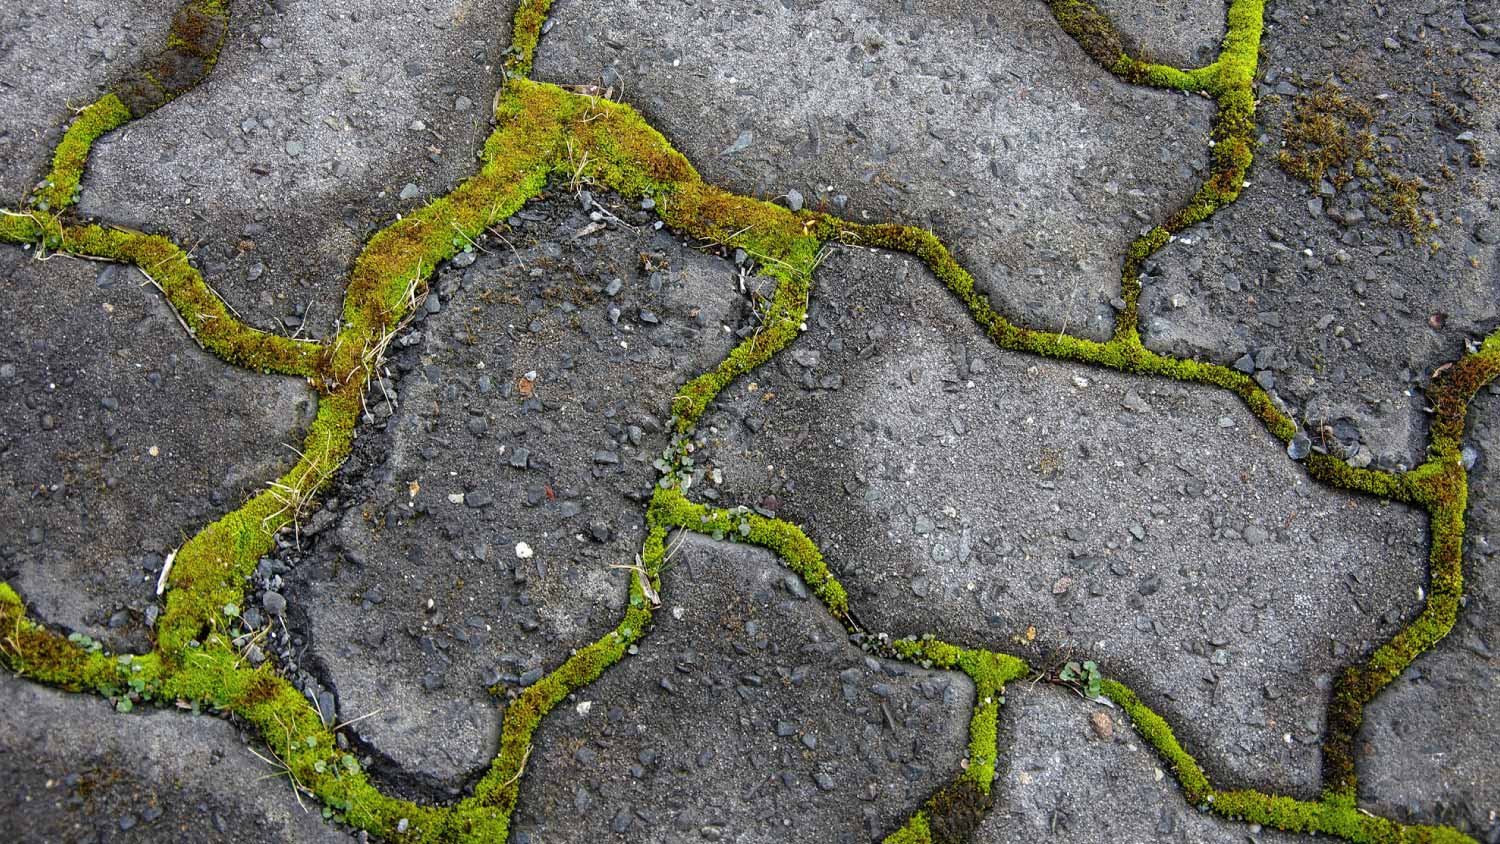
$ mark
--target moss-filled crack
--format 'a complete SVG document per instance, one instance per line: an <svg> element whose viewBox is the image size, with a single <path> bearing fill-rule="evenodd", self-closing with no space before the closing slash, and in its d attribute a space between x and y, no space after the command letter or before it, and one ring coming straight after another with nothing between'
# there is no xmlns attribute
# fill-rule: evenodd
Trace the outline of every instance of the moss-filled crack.
<svg viewBox="0 0 1500 844"><path fill-rule="evenodd" d="M977 323L998 347L1131 373L1200 383L1237 394L1277 440L1292 443L1297 426L1250 377L1223 367L1145 350L1136 327L1140 264L1180 231L1237 198L1250 162L1254 127L1253 79L1262 24L1262 0L1232 0L1223 49L1214 64L1186 72L1128 57L1105 17L1081 0L1053 0L1057 20L1097 60L1128 82L1204 93L1217 101L1211 179L1178 212L1131 245L1123 270L1124 309L1111 340L1103 343L1019 326L996 312L936 234L903 225L862 225L735 195L706 184L688 161L628 106L528 80L549 0L523 2L514 19L511 55L494 110L499 127L485 145L481 170L456 189L372 236L351 269L339 334L323 344L305 343L255 331L234 318L182 251L165 237L78 223L61 216L75 200L90 146L100 135L182 93L213 66L228 14L220 0L190 0L177 15L165 55L76 117L30 210L0 214L0 238L37 249L132 263L156 282L197 341L231 365L310 378L321 397L299 464L259 496L207 527L177 551L152 653L114 655L31 622L17 593L0 583L0 663L41 683L108 696L124 709L146 701L208 708L240 718L258 732L295 786L325 803L344 822L383 837L426 842L500 841L506 837L536 730L552 707L620 661L650 628L669 531L686 530L763 547L775 553L849 631L866 635L815 542L791 523L694 503L670 483L658 487L647 510L641 569L630 577L625 615L613 630L574 653L505 706L499 752L471 795L447 807L421 806L382 794L304 695L268 666L249 668L225 629L223 608L243 600L246 578L280 531L294 524L348 453L372 375L439 264L458 251L454 231L472 239L516 211L556 174L589 181L631 198L652 198L664 223L683 234L746 251L777 286L760 332L731 351L717 367L677 388L672 405L675 429L685 437L720 390L791 344L801 331L820 251L830 242L896 250L918 258L963 302ZM1336 682L1325 749L1325 797L1317 804L1249 791L1217 791L1160 718L1123 685L1107 681L1104 689L1174 768L1188 799L1226 817L1291 831L1329 834L1360 842L1470 840L1449 828L1407 826L1363 813L1354 806L1353 740L1366 702L1451 629L1462 591L1461 549L1467 480L1458 452L1467 404L1500 370L1500 339L1492 337L1437 378L1428 393L1435 410L1428 461L1403 475L1355 468L1328 454L1308 455L1308 474L1326 484L1424 508L1431 520L1430 590L1419 618ZM891 641L875 638L882 655L969 675L977 690L964 768L887 840L894 842L963 841L984 816L997 768L996 728L1005 685L1030 671L1019 657L925 638Z"/></svg>
<svg viewBox="0 0 1500 844"><path fill-rule="evenodd" d="M1226 29L1217 60L1205 67L1186 70L1142 60L1128 53L1112 21L1089 0L1048 0L1048 5L1060 26L1101 66L1127 83L1200 94L1213 98L1217 108L1210 135L1210 175L1183 207L1130 243L1121 271L1121 298L1125 304L1116 317L1114 338L1139 345L1139 304L1142 272L1146 261L1183 230L1205 220L1240 196L1253 156L1256 133L1254 83L1263 28L1264 0L1229 0Z"/></svg>

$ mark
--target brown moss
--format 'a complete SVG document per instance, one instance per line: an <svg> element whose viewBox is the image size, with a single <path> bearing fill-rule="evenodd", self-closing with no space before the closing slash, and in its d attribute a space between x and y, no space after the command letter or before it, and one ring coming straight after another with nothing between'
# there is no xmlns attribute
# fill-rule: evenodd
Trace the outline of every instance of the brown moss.
<svg viewBox="0 0 1500 844"><path fill-rule="evenodd" d="M1292 109L1282 125L1282 148L1278 154L1278 162L1285 171L1315 187L1325 178L1340 189L1356 176L1356 168L1362 162L1370 162L1375 158L1374 136L1370 128L1374 118L1371 108L1353 100L1330 81L1295 97Z"/></svg>

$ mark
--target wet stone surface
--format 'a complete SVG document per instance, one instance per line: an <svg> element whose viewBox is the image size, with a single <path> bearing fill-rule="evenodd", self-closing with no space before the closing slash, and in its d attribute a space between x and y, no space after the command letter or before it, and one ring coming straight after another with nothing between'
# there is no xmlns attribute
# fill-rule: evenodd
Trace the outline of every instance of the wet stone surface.
<svg viewBox="0 0 1500 844"><path fill-rule="evenodd" d="M717 185L768 199L797 191L807 207L825 209L860 222L898 221L930 228L944 239L1004 313L1026 324L1102 339L1109 336L1123 252L1135 234L1173 212L1202 183L1211 104L1205 99L1122 85L1088 59L1038 2L985 5L941 3L919 15L900 2L787 4L771 0L589 3L560 0L538 56L538 77L550 82L613 86Z"/></svg>
<svg viewBox="0 0 1500 844"><path fill-rule="evenodd" d="M673 559L663 579L661 608L639 650L600 680L578 693L544 721L533 746L536 774L523 782L515 841L708 840L747 842L785 841L811 835L832 842L875 841L899 827L933 791L956 776L965 750L975 687L963 674L927 671L866 656L793 574L766 550L689 536L672 538Z"/></svg>
<svg viewBox="0 0 1500 844"><path fill-rule="evenodd" d="M31 610L45 620L99 638L114 648L141 650L150 647L147 632L161 605L154 588L166 554L293 465L300 439L316 408L315 395L297 379L256 374L230 367L194 345L161 295L135 269L58 257L36 262L30 253L8 245L0 251L0 311L6 314L7 331L0 347L0 513L0 577L24 594Z"/></svg>
<svg viewBox="0 0 1500 844"><path fill-rule="evenodd" d="M864 624L896 636L932 632L951 641L1029 653L1042 665L1069 658L1096 658L1105 674L1122 678L1167 719L1219 782L1304 795L1317 794L1322 727L1331 676L1396 631L1415 613L1426 564L1425 520L1420 513L1315 486L1237 399L1225 393L999 353L981 336L957 300L911 259L860 250L828 260L803 337L768 366L724 392L704 419L720 441L699 463L720 469L724 484L711 492L721 503L758 506L801 525L820 546Z"/></svg>
<svg viewBox="0 0 1500 844"><path fill-rule="evenodd" d="M495 751L501 708L485 687L515 689L530 684L617 623L625 601L626 573L611 566L632 564L644 538L644 508L657 474L651 464L667 446L670 402L676 387L724 358L751 312L731 263L707 256L654 228L655 216L602 195L596 201L635 230L590 219L577 196L560 189L518 213L505 239L489 239L439 274L414 323L391 344L391 377L369 395L369 418L333 501L314 521L325 526L294 573L291 599L312 644L308 662L322 666L345 718L380 711L352 728L373 748L425 784L450 788L487 766Z"/></svg>

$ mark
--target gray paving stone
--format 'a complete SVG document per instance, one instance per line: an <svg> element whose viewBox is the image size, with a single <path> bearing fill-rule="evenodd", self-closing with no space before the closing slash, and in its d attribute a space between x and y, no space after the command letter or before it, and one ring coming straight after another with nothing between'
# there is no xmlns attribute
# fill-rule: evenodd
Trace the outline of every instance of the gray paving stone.
<svg viewBox="0 0 1500 844"><path fill-rule="evenodd" d="M889 0L874 3L744 0L728 4L669 0L599 4L561 0L538 53L538 78L565 84L604 84L615 88L673 142L712 184L768 198L798 190L812 208L826 208L860 222L893 220L929 227L948 243L1004 312L1028 324L1103 339L1110 332L1124 249L1137 232L1173 212L1202 182L1211 107L1204 99L1121 85L1090 61L1059 28L1042 3L991 4L945 3L923 9Z"/></svg>
<svg viewBox="0 0 1500 844"><path fill-rule="evenodd" d="M214 72L197 88L167 107L112 134L96 147L84 184L80 210L145 230L161 231L194 248L211 284L253 325L316 337L331 335L349 270L364 240L378 228L449 190L476 169L475 156L490 131L489 109L498 79L495 68L504 43L493 22L507 19L513 4L497 0L396 4L367 0L332 7L316 3L265 3L235 0L228 38ZM406 184L416 185L416 197L400 197Z"/></svg>
<svg viewBox="0 0 1500 844"><path fill-rule="evenodd" d="M170 840L193 844L234 840L251 841L348 842L350 836L324 823L318 813L304 811L292 796L288 782L244 747L244 738L227 721L166 711L140 711L128 717L116 714L107 700L44 689L6 674L0 674L0 795L0 825L7 841L25 844L60 842L151 842Z"/></svg>
<svg viewBox="0 0 1500 844"><path fill-rule="evenodd" d="M966 749L974 688L963 674L920 670L898 663L868 660L820 604L785 584L790 572L764 549L685 536L664 577L661 612L639 651L549 715L534 742L535 769L522 784L518 830L534 841L703 840L770 842L809 836L833 842L875 841L899 827L932 792L955 777Z"/></svg>
<svg viewBox="0 0 1500 844"><path fill-rule="evenodd" d="M738 339L731 334L751 315L731 266L650 229L650 216L603 194L598 197L618 218L638 224L634 231L619 225L576 238L591 222L575 196L559 189L551 199L526 206L504 243L487 240L471 265L440 273L419 320L394 346L393 380L371 397L371 422L341 476L335 523L316 543L294 582L314 651L348 718L379 710L354 729L407 773L448 789L487 766L496 749L500 709L484 687L526 685L617 624L625 604L626 573L610 566L631 563L644 540L644 506L657 475L651 463L667 445L670 400L677 386L718 362Z"/></svg>
<svg viewBox="0 0 1500 844"><path fill-rule="evenodd" d="M43 0L23 3L7 3L0 11L0 112L0 195L6 208L15 208L49 169L51 148L59 141L72 109L85 106L98 97L113 81L162 44L174 10L173 4L140 0L112 2L105 0Z"/></svg>
<svg viewBox="0 0 1500 844"><path fill-rule="evenodd" d="M1486 842L1500 840L1500 737L1494 731L1460 726L1486 723L1500 704L1500 580L1500 565L1493 540L1500 540L1500 510L1491 455L1500 454L1499 394L1490 389L1470 408L1468 446L1482 455L1470 476L1470 508L1466 519L1465 602L1453 631L1368 706L1360 745L1365 751L1358 768L1362 799L1379 811L1425 823L1450 823Z"/></svg>
<svg viewBox="0 0 1500 844"><path fill-rule="evenodd" d="M230 367L196 346L164 299L135 269L56 256L42 263L17 247L0 249L0 310L7 314L5 338L0 345L0 512L0 572L41 619L92 635L120 648L146 649L149 607L160 606L154 587L166 554L290 467L317 406L314 394L296 379L257 374Z"/></svg>
<svg viewBox="0 0 1500 844"><path fill-rule="evenodd" d="M807 333L746 384L730 387L706 421L724 442L699 461L723 470L718 496L726 504L777 505L777 514L805 526L849 590L854 611L871 628L900 636L931 632L959 642L1028 652L1045 665L1089 656L1133 686L1177 728L1219 782L1309 796L1318 794L1321 734L1332 675L1396 631L1414 614L1426 573L1425 521L1419 513L1315 486L1233 395L998 352L980 335L958 302L912 259L857 250L827 261ZM798 349L819 351L822 363L810 371L795 361Z"/></svg>
<svg viewBox="0 0 1500 844"><path fill-rule="evenodd" d="M974 837L975 844L1001 844L1033 840L1057 841L1061 844L1150 841L1214 844L1289 844L1300 837L1224 820L1188 805L1175 781L1150 746L1137 734L1121 712L1084 702L1069 690L1023 684L1012 687L1002 714L1002 757L1008 769L996 783L999 804ZM1091 719L1102 716L1108 718L1110 737L1102 739Z"/></svg>

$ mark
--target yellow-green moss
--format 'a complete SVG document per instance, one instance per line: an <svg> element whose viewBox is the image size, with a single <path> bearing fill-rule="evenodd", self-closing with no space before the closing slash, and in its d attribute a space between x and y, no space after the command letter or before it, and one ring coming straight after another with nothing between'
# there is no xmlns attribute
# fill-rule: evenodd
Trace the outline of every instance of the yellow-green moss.
<svg viewBox="0 0 1500 844"><path fill-rule="evenodd" d="M512 20L511 44L506 64L507 75L521 79L529 76L533 65L535 53L552 0L522 0Z"/></svg>
<svg viewBox="0 0 1500 844"><path fill-rule="evenodd" d="M517 10L508 81L496 102L497 131L485 145L483 168L459 189L381 231L365 246L350 277L340 334L323 346L258 333L233 319L180 251L163 237L63 224L53 215L72 201L92 141L142 106L166 101L195 61L143 69L132 101L107 97L79 116L60 145L37 212L0 215L0 239L134 263L154 278L203 345L237 366L308 376L324 394L301 461L269 491L206 528L178 551L153 654L118 658L68 640L28 620L17 594L0 586L0 662L46 683L115 696L130 678L148 678L155 700L182 698L234 713L256 727L296 781L353 825L388 838L403 818L409 824L402 841L457 842L504 840L534 732L554 705L620 660L646 630L652 616L642 577L658 589L668 529L724 534L774 551L845 625L855 629L846 595L810 538L789 522L694 504L676 490L658 489L648 509L643 571L631 577L628 608L618 627L521 692L506 709L500 751L470 797L446 809L420 807L379 794L351 758L335 752L335 738L306 698L268 668L244 666L218 624L222 606L240 601L247 573L347 454L363 394L385 338L401 324L428 276L464 242L515 211L556 175L588 181L632 197L652 196L665 222L686 234L746 250L778 284L761 334L734 349L720 366L683 386L673 404L675 426L687 433L717 392L795 340L806 312L813 268L823 242L838 241L899 250L917 256L963 301L983 330L1003 348L1146 375L1191 381L1235 392L1278 439L1288 442L1297 428L1251 379L1221 366L1160 356L1142 347L1135 325L1140 266L1175 233L1237 198L1252 152L1255 129L1252 85L1262 25L1261 0L1233 0L1228 9L1228 33L1217 61L1205 68L1178 70L1128 56L1106 18L1079 0L1052 0L1059 21L1103 66L1134 83L1205 92L1218 102L1212 176L1187 205L1130 246L1121 280L1129 306L1110 342L1102 343L1016 326L996 313L935 234L911 227L862 225L736 196L706 185L686 159L629 107L526 80L549 2L532 0ZM1162 719L1118 682L1103 686L1169 763L1190 799L1227 816L1296 831L1317 831L1357 841L1468 841L1450 829L1403 826L1353 810L1352 738L1366 701L1451 628L1462 586L1461 547L1466 482L1456 449L1467 402L1500 368L1500 341L1492 338L1431 390L1436 410L1430 462L1405 475L1359 470L1325 454L1308 457L1312 476L1342 487L1424 506L1432 516L1432 585L1427 607L1415 622L1338 681L1331 711L1326 802L1310 803L1251 792L1217 792ZM982 815L997 766L996 733L1003 686L1028 672L1019 658L928 639L891 643L901 658L968 674L977 685L967 769L925 803L890 842L958 841ZM220 0L191 0L175 20L167 51L211 65L223 32L209 48L214 23L228 13Z"/></svg>
<svg viewBox="0 0 1500 844"><path fill-rule="evenodd" d="M93 144L99 137L129 121L132 116L130 112L115 94L111 93L79 111L65 132L53 155L51 171L34 194L31 203L38 211L60 213L77 201L82 176Z"/></svg>
<svg viewBox="0 0 1500 844"><path fill-rule="evenodd" d="M1140 701L1132 691L1117 681L1107 679L1102 682L1103 693L1125 711L1142 737L1149 742L1173 772L1189 803L1229 819L1292 832L1310 832L1335 836L1357 844L1402 844L1406 842L1430 844L1475 844L1473 839L1450 828L1402 824L1361 811L1348 802L1333 800L1314 802L1246 790L1222 791L1214 789L1198 763L1180 744L1165 720Z"/></svg>

